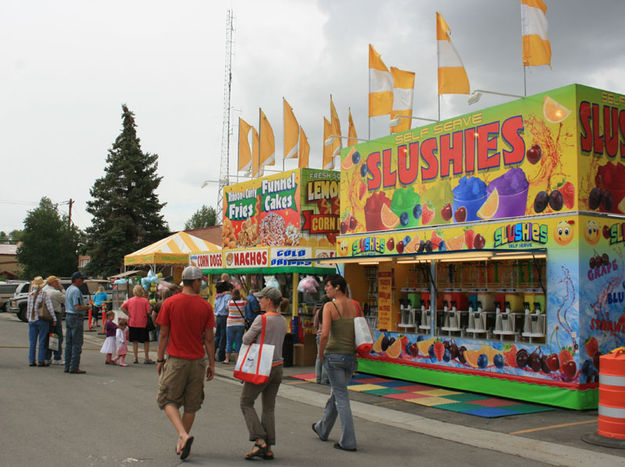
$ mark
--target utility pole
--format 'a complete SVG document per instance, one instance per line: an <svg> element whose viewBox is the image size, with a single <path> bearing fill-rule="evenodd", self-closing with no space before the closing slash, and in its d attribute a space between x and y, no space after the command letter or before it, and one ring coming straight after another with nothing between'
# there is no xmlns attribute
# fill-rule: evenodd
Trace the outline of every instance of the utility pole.
<svg viewBox="0 0 625 467"><path fill-rule="evenodd" d="M75 201L70 198L68 204L69 204L69 208L68 225L68 229L71 229L71 225L72 225L71 221L72 215L72 207Z"/></svg>
<svg viewBox="0 0 625 467"><path fill-rule="evenodd" d="M231 101L232 79L232 64L233 20L233 11L228 9L226 20L226 55L224 89L224 112L223 117L222 140L221 157L219 173L219 181L217 203L217 221L223 223L223 188L229 185L229 161L230 153L231 119Z"/></svg>

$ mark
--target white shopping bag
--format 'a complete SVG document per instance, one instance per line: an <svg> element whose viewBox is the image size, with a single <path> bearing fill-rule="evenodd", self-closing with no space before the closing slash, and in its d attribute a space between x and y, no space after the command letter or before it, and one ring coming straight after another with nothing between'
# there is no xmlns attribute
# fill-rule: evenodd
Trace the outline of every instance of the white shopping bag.
<svg viewBox="0 0 625 467"><path fill-rule="evenodd" d="M59 339L57 334L51 333L49 335L48 349L52 351L58 351L59 347Z"/></svg>
<svg viewBox="0 0 625 467"><path fill-rule="evenodd" d="M261 314L262 320L262 330L259 342L248 345L242 345L238 357L233 374L235 378L255 384L264 384L268 379L271 371L275 346L270 344L265 344L264 340L266 324L266 316Z"/></svg>
<svg viewBox="0 0 625 467"><path fill-rule="evenodd" d="M373 342L373 338L370 331L368 324L365 318L360 316L354 318L355 343L358 356L363 357L368 356L372 348Z"/></svg>

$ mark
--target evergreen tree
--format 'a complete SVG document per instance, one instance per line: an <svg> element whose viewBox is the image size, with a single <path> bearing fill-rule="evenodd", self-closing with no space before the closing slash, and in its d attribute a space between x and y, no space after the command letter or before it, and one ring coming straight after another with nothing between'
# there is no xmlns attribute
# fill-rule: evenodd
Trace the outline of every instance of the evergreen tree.
<svg viewBox="0 0 625 467"><path fill-rule="evenodd" d="M50 199L43 197L38 207L28 213L24 221L24 229L22 233L22 244L17 250L17 258L23 269L23 278L30 279L38 275L45 277L53 274L59 276L68 276L78 269L78 256L77 251L81 233L75 226L68 227L68 220L66 216L60 216Z"/></svg>
<svg viewBox="0 0 625 467"><path fill-rule="evenodd" d="M216 225L217 214L215 208L204 205L198 210L192 216L185 224L184 230L188 230L212 226Z"/></svg>
<svg viewBox="0 0 625 467"><path fill-rule="evenodd" d="M105 175L96 180L90 191L93 199L87 202L87 211L93 216L92 224L87 230L87 252L92 257L86 269L92 274L112 275L118 272L122 266L124 256L167 236L168 228L160 212L166 203L160 203L156 191L163 177L157 176L158 154L143 153L140 146L140 140L137 136L134 114L123 104L123 126L121 134L117 137L106 158Z"/></svg>

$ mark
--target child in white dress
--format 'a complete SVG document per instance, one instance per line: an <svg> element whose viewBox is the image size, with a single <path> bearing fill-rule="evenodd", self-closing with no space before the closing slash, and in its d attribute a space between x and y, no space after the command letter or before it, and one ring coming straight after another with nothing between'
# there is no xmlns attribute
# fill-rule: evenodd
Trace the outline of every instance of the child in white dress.
<svg viewBox="0 0 625 467"><path fill-rule="evenodd" d="M125 358L128 352L127 343L128 332L127 327L127 320L122 318L123 319L119 319L118 326L116 333L116 337L117 355L112 361L116 363L120 366L125 367L129 366L125 362Z"/></svg>
<svg viewBox="0 0 625 467"><path fill-rule="evenodd" d="M117 325L113 321L115 314L112 310L106 313L106 320L105 329L106 337L100 352L106 354L106 364L113 364L112 359L112 355L116 350L115 334L116 336Z"/></svg>

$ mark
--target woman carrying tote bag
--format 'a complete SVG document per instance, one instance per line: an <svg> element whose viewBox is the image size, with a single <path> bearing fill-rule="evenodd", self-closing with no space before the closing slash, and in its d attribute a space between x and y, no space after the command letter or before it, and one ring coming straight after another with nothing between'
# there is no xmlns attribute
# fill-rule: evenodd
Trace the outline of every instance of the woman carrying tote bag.
<svg viewBox="0 0 625 467"><path fill-rule="evenodd" d="M243 385L240 401L240 405L249 433L249 440L255 442L252 451L246 454L245 458L252 460L256 457L267 459L275 458L270 447L276 443L275 428L275 402L279 387L282 380L283 368L282 348L287 327L286 319L277 311L283 299L281 293L276 287L266 287L256 294L262 309L265 313L256 317L250 328L243 336L243 344L250 345L263 335L264 344L274 345L272 368L267 381L261 384L254 384L246 381ZM262 394L262 416L260 420L254 406L255 400Z"/></svg>

